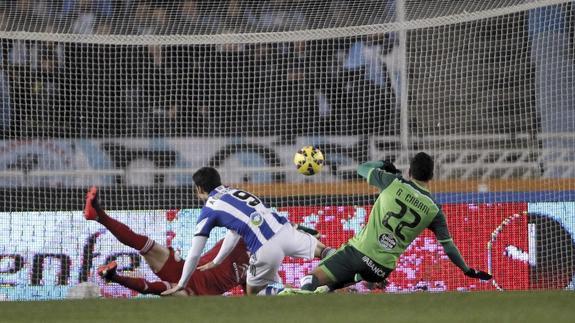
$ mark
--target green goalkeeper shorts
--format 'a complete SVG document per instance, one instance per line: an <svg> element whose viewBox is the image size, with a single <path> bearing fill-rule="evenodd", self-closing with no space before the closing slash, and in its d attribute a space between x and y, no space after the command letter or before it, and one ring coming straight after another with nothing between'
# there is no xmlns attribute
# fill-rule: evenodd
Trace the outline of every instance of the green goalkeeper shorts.
<svg viewBox="0 0 575 323"><path fill-rule="evenodd" d="M339 249L332 255L321 262L319 267L334 281L335 285L343 286L352 283L356 282L355 278L357 274L361 275L362 279L366 281L375 283L382 282L388 277L392 270L379 265L370 258L348 244Z"/></svg>

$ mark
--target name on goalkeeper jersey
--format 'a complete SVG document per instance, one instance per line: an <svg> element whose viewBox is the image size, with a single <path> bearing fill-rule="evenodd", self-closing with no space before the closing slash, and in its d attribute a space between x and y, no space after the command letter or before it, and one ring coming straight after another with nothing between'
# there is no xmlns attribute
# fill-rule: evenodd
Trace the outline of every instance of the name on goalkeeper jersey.
<svg viewBox="0 0 575 323"><path fill-rule="evenodd" d="M430 212L430 208L424 203L418 199L414 196L408 193L405 198L405 202L409 203L410 205L411 206L417 209L426 214Z"/></svg>

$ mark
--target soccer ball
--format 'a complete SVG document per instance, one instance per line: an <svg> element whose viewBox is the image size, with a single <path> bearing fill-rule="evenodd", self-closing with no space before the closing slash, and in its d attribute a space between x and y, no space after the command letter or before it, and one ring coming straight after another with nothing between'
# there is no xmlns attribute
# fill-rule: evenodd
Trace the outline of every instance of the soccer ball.
<svg viewBox="0 0 575 323"><path fill-rule="evenodd" d="M297 152L294 157L294 163L299 173L304 175L309 176L316 174L320 172L323 166L324 161L324 157L321 151L317 147L311 146L305 146Z"/></svg>

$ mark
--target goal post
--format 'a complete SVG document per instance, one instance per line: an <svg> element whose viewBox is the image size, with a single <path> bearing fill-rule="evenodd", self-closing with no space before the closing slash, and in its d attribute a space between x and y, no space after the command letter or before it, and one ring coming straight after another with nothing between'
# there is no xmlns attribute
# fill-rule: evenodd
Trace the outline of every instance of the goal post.
<svg viewBox="0 0 575 323"><path fill-rule="evenodd" d="M57 299L73 293L71 289L85 283L96 284L104 296L135 296L119 286L106 284L94 273L97 266L116 258L125 274L154 278L153 274L136 251L120 244L106 228L84 220L81 213L85 190L92 185L100 186L102 203L115 217L157 241L186 253L201 204L195 199L191 174L203 165L220 169L224 182L255 193L289 219L320 230L325 243L336 248L364 226L378 192L357 175L357 166L365 161L391 159L406 176L410 158L419 151L430 152L437 164L431 190L446 214L451 232L467 261L474 267L490 269L495 283L474 283L450 265L438 242L428 233L417 239L400 260L387 291L403 291L573 289L575 233L575 6L568 0L426 1L420 0L286 1L55 1L35 0L0 3L0 233L0 295L0 299ZM294 153L306 145L317 145L325 157L324 170L313 176L299 175L293 162ZM318 263L286 261L281 269L286 283L297 286L299 278ZM210 245L224 236L219 231L210 238ZM361 284L354 287L362 292L370 292Z"/></svg>

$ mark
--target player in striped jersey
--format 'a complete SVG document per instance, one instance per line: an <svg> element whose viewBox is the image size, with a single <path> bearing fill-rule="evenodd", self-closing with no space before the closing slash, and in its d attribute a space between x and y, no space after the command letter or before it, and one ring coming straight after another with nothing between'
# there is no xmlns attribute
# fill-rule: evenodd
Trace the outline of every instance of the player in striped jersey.
<svg viewBox="0 0 575 323"><path fill-rule="evenodd" d="M117 265L115 261L103 265L98 268L98 273L103 279L117 283L123 286L143 294L151 294L158 295L176 285L181 275L184 265L183 261L173 249L160 244L144 235L133 232L127 225L109 216L99 204L97 199L98 191L96 187L92 187L87 194L84 212L86 220L96 221L101 224L123 244L138 250L154 273L161 280L157 281L148 281L144 278L125 276L117 273ZM184 288L173 296L212 295L220 295L237 286L241 286L245 290L246 269L249 263L249 257L245 244L241 240L221 265L214 269L195 273ZM213 259L219 251L223 242L221 240L200 258L200 263L205 264Z"/></svg>
<svg viewBox="0 0 575 323"><path fill-rule="evenodd" d="M193 174L193 178L199 198L206 201L198 220L191 247L188 253L181 278L177 286L163 293L165 295L177 292L183 288L196 269L201 251L204 247L211 230L215 227L224 227L228 229L225 239L218 255L210 262L197 268L201 270L207 270L219 265L230 253L239 240L243 238L250 253L250 265L247 275L247 295L256 294L270 284L281 283L281 279L278 274L279 268L285 256L308 259L325 256L331 248L327 248L312 235L295 229L285 217L279 215L272 209L268 207L257 197L247 192L222 185L220 176L216 169L209 167L203 167Z"/></svg>

